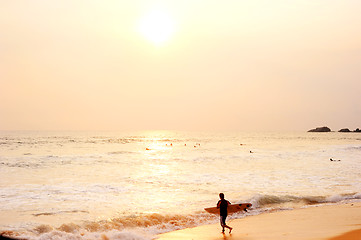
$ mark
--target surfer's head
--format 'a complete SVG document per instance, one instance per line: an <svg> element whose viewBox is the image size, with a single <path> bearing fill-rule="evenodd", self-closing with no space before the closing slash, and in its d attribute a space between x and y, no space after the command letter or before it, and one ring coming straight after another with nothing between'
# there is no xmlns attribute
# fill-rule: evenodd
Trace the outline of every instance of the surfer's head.
<svg viewBox="0 0 361 240"><path fill-rule="evenodd" d="M222 193L219 194L220 199L224 199L224 194Z"/></svg>

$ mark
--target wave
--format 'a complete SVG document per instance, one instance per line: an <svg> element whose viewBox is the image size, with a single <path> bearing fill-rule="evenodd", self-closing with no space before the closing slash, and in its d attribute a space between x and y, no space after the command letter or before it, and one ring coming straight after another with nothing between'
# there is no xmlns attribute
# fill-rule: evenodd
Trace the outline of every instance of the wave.
<svg viewBox="0 0 361 240"><path fill-rule="evenodd" d="M44 135L34 136L28 136L16 135L12 137L5 136L5 137L0 136L0 145L13 146L23 146L30 145L28 146L41 145L51 145L56 144L60 146L67 144L73 145L74 143L79 144L100 144L102 145L107 143L114 144L145 143L153 142L166 143L182 143L191 142L196 143L201 142L205 143L206 142L212 141L212 139L198 138L175 137L163 136L123 136L119 137L107 136L84 136L80 135L72 136L63 136L55 134L48 137L44 132Z"/></svg>
<svg viewBox="0 0 361 240"><path fill-rule="evenodd" d="M39 163L23 162L12 163L6 162L0 162L0 165L12 168L32 168L36 169L41 167L43 165Z"/></svg>
<svg viewBox="0 0 361 240"><path fill-rule="evenodd" d="M119 155L126 154L124 155L129 154L133 154L136 152L126 151L115 151L107 153L110 155Z"/></svg>
<svg viewBox="0 0 361 240"><path fill-rule="evenodd" d="M47 225L40 225L26 231L20 232L7 231L5 235L32 240L53 239L66 239L70 240L81 239L99 239L108 240L106 239L139 240L154 239L155 235L162 233L207 224L218 223L218 216L213 214L209 214L204 211L191 214L187 215L177 214L164 214L154 213L123 216L99 221L89 221L81 223L65 223L58 227ZM285 195L281 196L271 195L256 195L247 201L253 204L252 208L247 212L241 212L230 215L230 219L243 218L252 215L256 215L267 212L287 210L291 210L298 207L305 207L318 204L337 204L346 201L357 201L361 200L361 193L352 193L350 194L345 194L329 196L303 196ZM57 213L44 212L35 215L37 216L45 215L53 215Z"/></svg>
<svg viewBox="0 0 361 240"><path fill-rule="evenodd" d="M0 156L0 166L2 166L12 168L17 168L36 169L40 168L53 167L56 165L65 165L72 164L74 160L79 159L86 158L81 156L67 157L61 157L53 155L39 156L35 156L30 153L24 153L23 156L17 157L4 157Z"/></svg>
<svg viewBox="0 0 361 240"><path fill-rule="evenodd" d="M347 150L361 150L361 146L350 146L345 149Z"/></svg>
<svg viewBox="0 0 361 240"><path fill-rule="evenodd" d="M134 230L113 230L102 232L86 232L70 233L58 230L54 230L49 232L45 233L40 236L35 236L37 235L27 233L27 234L10 231L7 231L0 234L0 236L4 236L13 237L14 239L31 240L78 240L82 239L93 240L149 240L154 239L154 236L145 233L140 231Z"/></svg>
<svg viewBox="0 0 361 240"><path fill-rule="evenodd" d="M152 214L132 215L124 217L120 217L106 220L90 222L90 221L79 224L75 223L65 223L58 227L54 227L50 225L43 224L23 232L11 231L2 232L4 235L23 239L35 240L52 239L56 240L61 239L75 240L82 239L101 239L105 240L109 239L134 240L147 240L154 239L155 235L166 232L202 225L202 224L213 223L219 218L214 215L211 215L207 213L201 213L194 215L171 215L173 214L165 215L154 213ZM47 213L43 213L40 215L47 215Z"/></svg>
<svg viewBox="0 0 361 240"><path fill-rule="evenodd" d="M54 230L63 231L69 233L75 233L80 231L95 232L103 232L112 230L117 229L117 230L136 229L144 229L148 228L152 230L153 233L157 233L179 229L196 226L213 220L214 216L210 215L206 213L202 213L194 215L182 215L174 214L164 215L156 213L151 214L132 215L128 216L120 217L100 221L92 222L91 221L80 224L71 223L63 224L59 227L55 228L45 225L41 225L33 230L40 234Z"/></svg>
<svg viewBox="0 0 361 240"><path fill-rule="evenodd" d="M356 200L361 199L361 193L349 193L347 194L339 194L331 196L305 196L285 195L281 196L271 195L257 195L250 199L249 200L255 208L262 208L287 205L296 207L328 203L336 203L341 202L347 200Z"/></svg>
<svg viewBox="0 0 361 240"><path fill-rule="evenodd" d="M60 214L67 213L89 213L88 211L80 210L74 210L70 211L66 211L50 212L45 212L33 214L32 215L37 217L40 216L48 216Z"/></svg>

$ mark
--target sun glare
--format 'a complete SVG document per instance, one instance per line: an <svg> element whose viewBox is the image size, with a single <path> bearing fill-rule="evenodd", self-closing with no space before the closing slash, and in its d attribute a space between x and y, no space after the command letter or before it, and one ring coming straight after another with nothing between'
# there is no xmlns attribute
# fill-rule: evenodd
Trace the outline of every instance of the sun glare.
<svg viewBox="0 0 361 240"><path fill-rule="evenodd" d="M174 23L171 17L167 13L166 11L159 9L154 9L144 16L141 20L139 26L139 30L142 35L147 39L157 45L160 45L169 40L174 32Z"/></svg>

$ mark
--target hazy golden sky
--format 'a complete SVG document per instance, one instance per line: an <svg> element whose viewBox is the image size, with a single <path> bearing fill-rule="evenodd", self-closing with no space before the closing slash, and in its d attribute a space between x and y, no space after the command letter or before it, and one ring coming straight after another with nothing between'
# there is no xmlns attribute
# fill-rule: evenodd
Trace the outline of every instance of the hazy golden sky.
<svg viewBox="0 0 361 240"><path fill-rule="evenodd" d="M0 0L0 130L134 130L157 129L191 130L307 130L314 127L326 125L335 130L345 127L353 129L361 125L361 0L252 0L224 1L214 0L120 1L36 0L30 1Z"/></svg>

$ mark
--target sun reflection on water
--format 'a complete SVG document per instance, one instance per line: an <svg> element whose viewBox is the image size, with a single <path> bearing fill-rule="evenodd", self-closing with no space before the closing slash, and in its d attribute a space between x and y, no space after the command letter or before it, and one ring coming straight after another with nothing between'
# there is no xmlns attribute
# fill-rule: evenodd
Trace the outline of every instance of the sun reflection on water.
<svg viewBox="0 0 361 240"><path fill-rule="evenodd" d="M144 143L144 147L141 151L143 157L143 161L138 172L138 178L145 179L153 179L157 177L155 176L160 176L164 175L171 174L175 167L175 158L173 148L175 147L172 141L174 137L174 133L169 131L149 131L144 133L146 140Z"/></svg>

